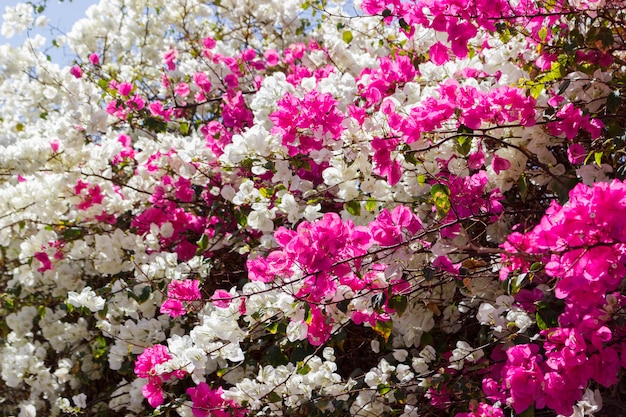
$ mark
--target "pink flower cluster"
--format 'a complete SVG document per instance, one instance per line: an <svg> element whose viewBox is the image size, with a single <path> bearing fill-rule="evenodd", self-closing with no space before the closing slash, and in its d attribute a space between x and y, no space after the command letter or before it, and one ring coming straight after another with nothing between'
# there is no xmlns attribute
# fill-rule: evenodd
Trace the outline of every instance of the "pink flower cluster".
<svg viewBox="0 0 626 417"><path fill-rule="evenodd" d="M156 407L164 403L164 399L162 387L163 381L168 381L174 377L179 378L183 378L186 372L179 370L163 374L159 374L155 367L172 359L166 346L158 344L144 350L138 357L135 363L134 373L141 378L148 378L147 384L143 386L142 393L152 407Z"/></svg>
<svg viewBox="0 0 626 417"><path fill-rule="evenodd" d="M209 385L202 381L197 387L185 390L193 402L192 412L194 417L242 417L246 415L246 411L240 407L232 400L227 400L223 398L223 390L221 386L214 390L211 389Z"/></svg>
<svg viewBox="0 0 626 417"><path fill-rule="evenodd" d="M80 210L86 210L96 204L100 204L104 201L104 196L100 187L98 184L91 184L87 182L79 179L74 189L74 193L81 198L82 201L75 206Z"/></svg>
<svg viewBox="0 0 626 417"><path fill-rule="evenodd" d="M168 284L167 299L162 305L160 309L160 313L168 314L172 317L178 317L186 314L187 310L186 305L188 306L194 301L201 300L201 295L198 280L184 279L186 280L173 280Z"/></svg>
<svg viewBox="0 0 626 417"><path fill-rule="evenodd" d="M391 286L394 293L400 293L406 289L406 283L395 281L385 282L381 278L387 265L377 263L367 267L362 264L363 257L374 244L380 247L393 247L407 241L422 229L421 223L415 214L407 207L398 206L391 212L385 209L379 215L368 227L355 225L349 220L344 221L335 213L326 213L323 218L313 223L302 222L295 231L282 227L275 232L275 237L281 249L271 252L267 257L248 260L249 279L266 282L285 281L299 272L303 275L301 289L294 295L308 304L310 315L308 322L308 337L311 344L320 345L330 337L332 319L324 308L324 303L334 298L338 285L345 285L357 294L363 291L371 295ZM385 305L373 310L352 312L352 320L358 324L367 322L374 326L376 322L389 320L388 313L392 311Z"/></svg>
<svg viewBox="0 0 626 417"><path fill-rule="evenodd" d="M278 110L270 114L270 119L275 125L272 129L272 133L281 135L283 145L287 147L289 155L306 154L323 148L327 139L338 140L343 130L342 123L344 116L337 108L337 102L329 93L321 93L314 90L309 92L301 99L289 93L278 102Z"/></svg>
<svg viewBox="0 0 626 417"><path fill-rule="evenodd" d="M615 180L609 183L596 183L591 188L579 183L571 192L569 201L564 207L554 202L538 226L527 234L513 233L503 247L510 254L503 256L504 266L500 276L505 279L510 273L528 271L532 260L529 256L540 259L545 266L546 278L556 281L554 296L564 301L564 307L558 318L558 326L540 332L545 339L543 354L535 344L515 346L507 351L508 360L502 372L502 386L499 390L489 389L494 400L508 398L516 412L521 412L534 403L537 408L547 406L564 415L572 414L572 405L581 398L584 390L591 379L606 387L616 383L618 370L626 365L626 345L614 343L616 325L613 317L626 303L626 298L618 292L626 274L626 231L623 226L623 219L626 214L626 183Z"/></svg>
<svg viewBox="0 0 626 417"><path fill-rule="evenodd" d="M597 139L600 135L604 125L602 121L598 119L591 119L588 114L583 114L582 110L575 107L572 103L568 103L559 110L556 114L557 119L546 124L548 130L552 135L557 136L564 134L567 139L571 140L575 138L581 129L588 132L592 139Z"/></svg>
<svg viewBox="0 0 626 417"><path fill-rule="evenodd" d="M361 73L357 81L362 96L365 100L365 107L370 107L379 105L383 98L394 92L397 88L413 80L417 73L414 65L408 56L399 55L392 59L385 57L379 58L379 67L375 69L369 68L365 68Z"/></svg>

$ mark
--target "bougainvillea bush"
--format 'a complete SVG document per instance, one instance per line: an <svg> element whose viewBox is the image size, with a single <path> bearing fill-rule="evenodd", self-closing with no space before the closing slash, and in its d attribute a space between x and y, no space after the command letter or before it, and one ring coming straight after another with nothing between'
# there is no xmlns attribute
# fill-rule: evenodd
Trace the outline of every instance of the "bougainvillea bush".
<svg viewBox="0 0 626 417"><path fill-rule="evenodd" d="M550 416L619 415L626 347L624 279L626 272L626 113L622 97L626 90L626 3L606 0L367 0L350 2L249 0L101 0L66 34L56 37L52 45L70 50L76 58L64 68L46 58L46 39L32 34L21 47L0 46L0 408L3 416L353 416ZM5 8L1 32L6 36L46 24L46 2Z"/></svg>

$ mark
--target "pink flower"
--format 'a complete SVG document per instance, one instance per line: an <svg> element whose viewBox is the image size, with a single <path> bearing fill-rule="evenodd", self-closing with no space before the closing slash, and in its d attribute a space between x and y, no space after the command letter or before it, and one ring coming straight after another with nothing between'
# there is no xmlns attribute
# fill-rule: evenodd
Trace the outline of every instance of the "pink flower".
<svg viewBox="0 0 626 417"><path fill-rule="evenodd" d="M43 265L37 269L37 271L42 273L48 270L52 270L52 264L47 253L45 252L36 252L33 257L37 260Z"/></svg>
<svg viewBox="0 0 626 417"><path fill-rule="evenodd" d="M92 65L97 66L100 64L100 60L98 54L94 53L93 52L90 56L89 54L89 61L90 61Z"/></svg>
<svg viewBox="0 0 626 417"><path fill-rule="evenodd" d="M206 93L210 92L211 88L211 83L208 77L205 73L201 72L198 72L194 74L193 78L194 82L202 91Z"/></svg>
<svg viewBox="0 0 626 417"><path fill-rule="evenodd" d="M133 88L132 84L131 84L127 82L122 82L117 88L117 90L121 95L126 97L129 96L129 95Z"/></svg>
<svg viewBox="0 0 626 417"><path fill-rule="evenodd" d="M70 70L70 74L77 78L77 79L82 77L83 73L83 72L80 66L76 65L74 65Z"/></svg>
<svg viewBox="0 0 626 417"><path fill-rule="evenodd" d="M51 148L54 153L58 153L60 147L60 143L58 139L54 139L54 140L50 142L50 144Z"/></svg>
<svg viewBox="0 0 626 417"><path fill-rule="evenodd" d="M232 400L227 400L223 398L223 389L219 387L213 391L206 382L202 382L194 388L188 388L186 391L193 403L192 412L194 417L243 417L245 414L245 410L241 408Z"/></svg>
<svg viewBox="0 0 626 417"><path fill-rule="evenodd" d="M232 295L228 292L224 290L218 289L211 298L211 300L214 304L215 305L220 308L227 308L230 304L232 299Z"/></svg>
<svg viewBox="0 0 626 417"><path fill-rule="evenodd" d="M209 49L209 50L214 48L216 46L216 42L213 38L209 37L207 37L203 39L203 44L204 48Z"/></svg>
<svg viewBox="0 0 626 417"><path fill-rule="evenodd" d="M157 344L153 346L146 348L138 357L135 363L134 371L137 376L141 378L148 378L155 375L154 367L159 364L166 362L171 359L167 347L163 345Z"/></svg>
<svg viewBox="0 0 626 417"><path fill-rule="evenodd" d="M189 85L186 83L179 83L175 88L175 93L179 96L183 98L189 95L190 91Z"/></svg>
<svg viewBox="0 0 626 417"><path fill-rule="evenodd" d="M572 164L578 165L583 163L587 155L587 151L585 147L581 144L577 143L574 143L569 146L567 151L568 159Z"/></svg>
<svg viewBox="0 0 626 417"><path fill-rule="evenodd" d="M269 67L278 65L280 57L279 56L277 51L272 49L271 49L264 52L264 56Z"/></svg>
<svg viewBox="0 0 626 417"><path fill-rule="evenodd" d="M172 299L168 299L161 305L160 309L160 313L167 314L171 317L175 318L176 317L182 316L186 314L186 310L183 304L180 300Z"/></svg>
<svg viewBox="0 0 626 417"><path fill-rule="evenodd" d="M508 362L503 370L504 380L504 385L509 389L510 397L509 401L516 413L521 413L533 404L537 403L537 408L542 408L544 405L544 395L542 387L544 376L539 366L541 358L537 355L539 351L539 346L531 344L524 344L512 347L507 350Z"/></svg>
<svg viewBox="0 0 626 417"><path fill-rule="evenodd" d="M225 84L230 88L237 88L239 84L238 76L232 73L225 76L224 79Z"/></svg>
<svg viewBox="0 0 626 417"><path fill-rule="evenodd" d="M176 65L174 61L176 60L177 56L177 50L173 49L168 50L164 55L163 61L169 71L172 71L176 69Z"/></svg>
<svg viewBox="0 0 626 417"><path fill-rule="evenodd" d="M164 400L163 391L161 387L162 383L161 379L157 377L150 377L148 383L142 387L142 393L147 400L150 405L155 408L163 404Z"/></svg>
<svg viewBox="0 0 626 417"><path fill-rule="evenodd" d="M502 171L509 169L511 166L511 162L508 160L499 156L495 153L492 160L492 167L495 173L498 174Z"/></svg>
<svg viewBox="0 0 626 417"><path fill-rule="evenodd" d="M199 288L199 280L184 279L186 280L172 280L168 286L168 297L173 298L178 300L191 301L201 300L201 294Z"/></svg>
<svg viewBox="0 0 626 417"><path fill-rule="evenodd" d="M442 42L437 42L431 46L429 54L430 60L437 65L442 65L449 61L448 49Z"/></svg>

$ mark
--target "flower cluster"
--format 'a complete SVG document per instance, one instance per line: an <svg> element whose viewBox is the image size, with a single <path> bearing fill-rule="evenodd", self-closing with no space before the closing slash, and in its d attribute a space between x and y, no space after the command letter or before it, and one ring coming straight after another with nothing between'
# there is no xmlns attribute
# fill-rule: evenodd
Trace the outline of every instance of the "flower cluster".
<svg viewBox="0 0 626 417"><path fill-rule="evenodd" d="M281 1L99 0L69 33L54 41L77 54L65 68L45 58L46 39L34 35L20 47L0 46L0 344L0 389L7 415L180 415L185 417L295 415L327 416L440 415L501 417L544 408L567 417L596 413L621 379L626 362L623 281L626 274L626 175L623 112L626 10L622 1L446 0ZM6 8L1 31L6 37L46 22L46 2Z"/></svg>

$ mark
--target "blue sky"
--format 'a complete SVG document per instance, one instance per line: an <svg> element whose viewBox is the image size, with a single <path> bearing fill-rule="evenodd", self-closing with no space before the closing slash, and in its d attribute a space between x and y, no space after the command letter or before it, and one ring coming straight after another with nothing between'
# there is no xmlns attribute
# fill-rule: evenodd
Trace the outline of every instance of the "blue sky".
<svg viewBox="0 0 626 417"><path fill-rule="evenodd" d="M61 2L58 0L49 0L44 14L49 20L49 27L35 30L30 33L31 37L38 33L45 37L50 45L51 41L62 33L67 33L71 28L74 22L84 17L88 7L93 4L97 4L100 0L65 0ZM61 65L71 64L73 59L70 52L50 46L47 52L53 61ZM0 35L0 44L8 43L14 46L17 46L24 42L28 35L27 33L13 36L10 40ZM25 2L25 0L0 0L0 20L6 6L12 7L21 2Z"/></svg>

